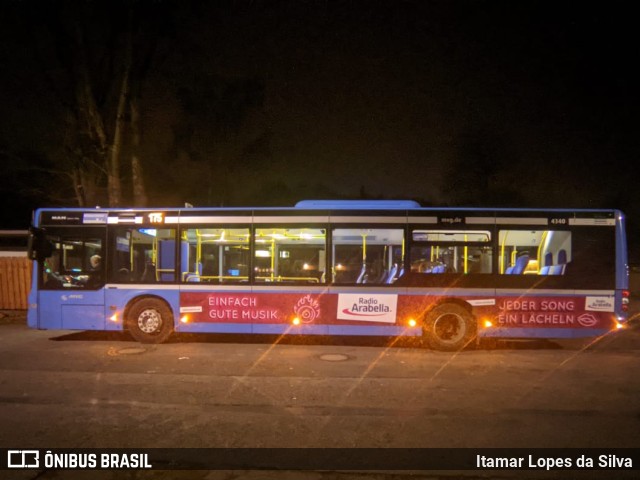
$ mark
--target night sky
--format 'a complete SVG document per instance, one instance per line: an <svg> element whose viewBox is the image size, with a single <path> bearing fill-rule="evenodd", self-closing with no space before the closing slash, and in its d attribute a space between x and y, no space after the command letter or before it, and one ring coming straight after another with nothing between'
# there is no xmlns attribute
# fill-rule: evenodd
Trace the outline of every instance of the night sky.
<svg viewBox="0 0 640 480"><path fill-rule="evenodd" d="M92 87L108 134L112 136L122 68L123 37L133 31L133 67L141 114L142 138L139 148L150 205L291 205L303 198L410 198L432 206L620 207L629 214L632 244L638 239L635 169L639 152L637 129L639 43L631 3L460 1L385 1L81 2L4 1L0 7L0 159L2 166L3 228L27 227L34 206L77 204L69 171L90 150L74 120L74 76L79 58L72 39L79 30L84 34ZM125 204L131 201L128 160L133 144L125 132L122 172ZM106 206L105 178L97 178L96 202Z"/></svg>

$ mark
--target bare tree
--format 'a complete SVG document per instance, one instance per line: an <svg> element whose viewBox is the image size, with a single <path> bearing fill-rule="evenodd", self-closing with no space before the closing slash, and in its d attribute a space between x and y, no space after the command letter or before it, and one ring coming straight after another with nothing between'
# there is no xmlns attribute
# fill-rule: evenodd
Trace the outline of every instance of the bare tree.
<svg viewBox="0 0 640 480"><path fill-rule="evenodd" d="M140 56L136 56L136 28L140 29L142 7L132 2L117 2L112 5L102 5L102 11L94 5L49 5L46 13L42 13L41 23L31 25L32 39L39 44L37 63L50 90L55 93L65 113L64 140L65 160L56 166L54 174L66 178L72 185L76 203L81 206L105 203L111 206L121 206L126 200L123 190L123 177L128 173L123 160L130 149L131 177L133 203L140 206L147 203L141 156L142 131L139 100L144 76L150 62L149 54L154 48L143 48ZM146 35L145 42L155 42L154 35ZM135 65L138 60L145 66Z"/></svg>

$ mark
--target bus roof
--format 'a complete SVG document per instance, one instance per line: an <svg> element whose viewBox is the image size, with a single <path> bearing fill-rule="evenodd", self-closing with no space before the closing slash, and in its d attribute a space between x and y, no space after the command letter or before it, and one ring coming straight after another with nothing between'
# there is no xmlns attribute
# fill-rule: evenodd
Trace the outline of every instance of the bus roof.
<svg viewBox="0 0 640 480"><path fill-rule="evenodd" d="M308 209L351 209L355 210L362 209L376 209L380 210L391 209L413 209L422 208L420 204L411 200L304 200L296 203L295 208Z"/></svg>
<svg viewBox="0 0 640 480"><path fill-rule="evenodd" d="M559 208L523 207L516 208L502 207L464 207L434 206L424 207L415 201L409 200L303 200L296 203L294 207L274 206L255 207L247 206L221 207L192 206L182 207L93 207L45 207L39 208L35 211L34 220L36 225L40 224L41 216L44 212L50 215L61 214L72 214L67 218L54 218L68 224L74 223L72 220L75 216L75 223L106 223L101 221L91 222L80 222L81 214L98 217L105 217L114 215L123 216L133 216L137 213L170 212L180 215L196 214L202 212L249 215L272 214L276 212L296 212L301 214L305 211L346 212L368 211L379 213L386 211L390 213L403 215L412 212L419 214L448 214L461 215L468 213L475 215L501 216L513 214L534 215L544 213L554 214L587 215L605 215L623 218L624 214L620 210L612 208Z"/></svg>

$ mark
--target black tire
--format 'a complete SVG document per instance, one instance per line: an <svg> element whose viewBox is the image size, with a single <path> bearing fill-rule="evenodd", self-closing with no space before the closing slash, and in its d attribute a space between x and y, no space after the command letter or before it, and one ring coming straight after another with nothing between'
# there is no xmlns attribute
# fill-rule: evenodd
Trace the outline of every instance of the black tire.
<svg viewBox="0 0 640 480"><path fill-rule="evenodd" d="M156 344L165 342L173 332L174 326L174 318L171 309L162 300L148 298L137 301L130 309L127 315L127 326L129 331L133 338L141 343L145 343Z"/></svg>
<svg viewBox="0 0 640 480"><path fill-rule="evenodd" d="M476 335L477 329L476 320L467 309L460 305L452 303L439 305L429 312L426 317L423 326L423 339L429 347L435 350L446 351L455 351L460 350L472 342Z"/></svg>

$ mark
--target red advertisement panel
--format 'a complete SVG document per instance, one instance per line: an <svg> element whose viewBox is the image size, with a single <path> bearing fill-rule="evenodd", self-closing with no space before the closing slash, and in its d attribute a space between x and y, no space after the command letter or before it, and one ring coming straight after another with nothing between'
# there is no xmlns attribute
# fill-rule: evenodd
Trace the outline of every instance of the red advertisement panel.
<svg viewBox="0 0 640 480"><path fill-rule="evenodd" d="M609 328L612 322L613 312L613 300L608 300L608 297L534 297L530 296L521 298L507 297L500 297L496 299L496 307L495 316L496 326L505 327L530 328Z"/></svg>
<svg viewBox="0 0 640 480"><path fill-rule="evenodd" d="M296 317L303 324L350 324L405 325L409 319L420 321L434 304L443 301L452 301L436 296L356 293L339 294L274 293L270 292L259 293L181 292L181 314L188 315L190 322L229 323L255 323L270 324L289 323ZM610 328L614 317L613 298L604 296L565 296L561 297L541 296L524 296L520 297L469 297L459 299L470 303L477 319L490 319L496 327L511 328Z"/></svg>
<svg viewBox="0 0 640 480"><path fill-rule="evenodd" d="M265 323L270 324L289 323L296 317L300 319L301 323L324 323L335 317L336 297L332 295L327 295L264 293L217 293L195 292L181 292L181 314L188 314L191 322L234 323Z"/></svg>

